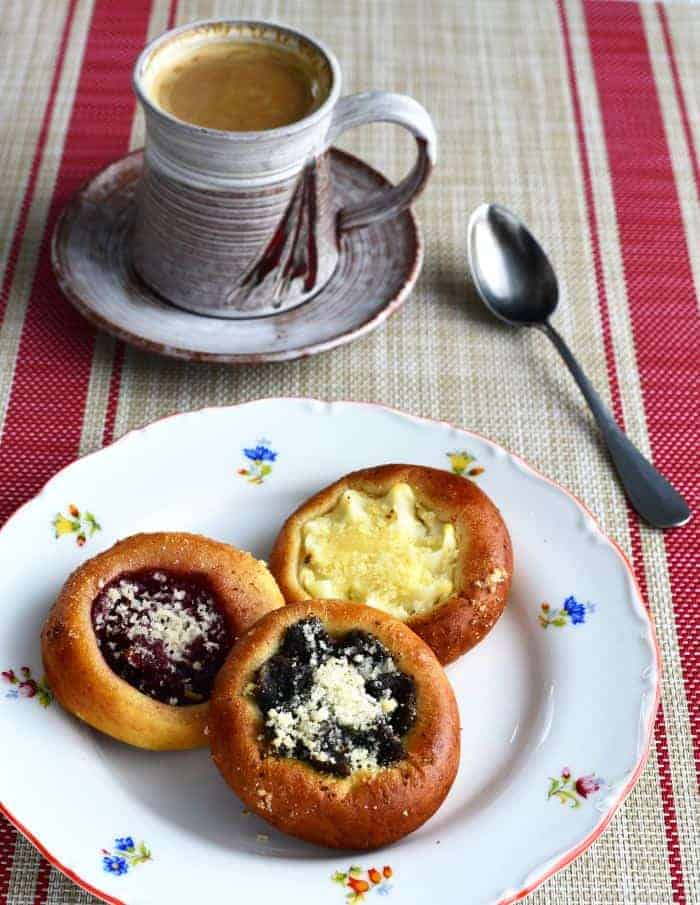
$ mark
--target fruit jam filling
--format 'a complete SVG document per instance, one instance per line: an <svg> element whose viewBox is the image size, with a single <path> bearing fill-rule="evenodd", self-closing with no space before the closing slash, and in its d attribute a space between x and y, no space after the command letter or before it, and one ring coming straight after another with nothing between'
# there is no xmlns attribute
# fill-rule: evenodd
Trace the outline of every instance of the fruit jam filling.
<svg viewBox="0 0 700 905"><path fill-rule="evenodd" d="M406 756L402 740L416 720L416 694L413 680L397 669L388 650L371 634L356 630L338 638L331 638L317 617L310 617L290 626L285 633L279 651L260 667L254 681L252 693L263 714L266 738L271 754L304 760L318 770L342 776L350 775L354 770L386 767Z"/></svg>
<svg viewBox="0 0 700 905"><path fill-rule="evenodd" d="M173 705L190 705L209 699L214 679L228 652L232 643L222 614L212 593L198 576L174 574L161 570L150 570L121 575L104 586L92 605L92 621L98 644L106 662L116 674L143 693L161 702Z"/></svg>

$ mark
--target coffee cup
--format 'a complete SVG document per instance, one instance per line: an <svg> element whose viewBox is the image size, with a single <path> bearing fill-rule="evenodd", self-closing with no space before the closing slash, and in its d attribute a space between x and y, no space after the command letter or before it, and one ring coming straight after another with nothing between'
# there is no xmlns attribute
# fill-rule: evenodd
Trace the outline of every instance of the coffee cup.
<svg viewBox="0 0 700 905"><path fill-rule="evenodd" d="M263 21L217 20L192 23L166 32L146 46L135 64L133 85L146 116L146 143L131 243L133 267L142 279L163 298L187 310L228 319L264 316L296 307L320 291L334 273L344 232L394 217L409 206L426 183L435 160L436 134L428 112L412 97L385 91L373 91L341 97L341 71L335 56L320 42L292 28ZM380 190L352 206L339 207L334 196L329 146L346 130L371 122L399 123L417 139L417 159L411 171L398 185Z"/></svg>

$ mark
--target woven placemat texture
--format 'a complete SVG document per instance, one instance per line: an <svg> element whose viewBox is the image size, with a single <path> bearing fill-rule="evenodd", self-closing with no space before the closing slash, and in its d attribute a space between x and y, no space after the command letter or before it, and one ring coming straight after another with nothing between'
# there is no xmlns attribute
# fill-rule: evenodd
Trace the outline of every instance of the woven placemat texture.
<svg viewBox="0 0 700 905"><path fill-rule="evenodd" d="M527 901L560 905L700 903L697 761L700 739L700 664L698 618L698 521L666 535L641 526L629 510L577 391L544 338L535 331L512 332L483 313L466 278L467 215L483 199L498 200L519 212L545 244L562 282L562 305L554 320L631 436L698 506L698 378L700 359L696 299L700 278L700 7L574 0L343 0L250 0L244 8L227 0L4 0L0 28L0 160L0 521L70 460L162 415L203 406L285 395L376 401L462 425L497 440L582 498L628 554L657 625L665 672L654 746L641 780L607 830L589 851L531 895ZM143 142L143 122L130 93L130 68L140 46L172 23L225 14L274 18L310 31L333 47L343 66L346 92L385 87L414 95L433 113L440 140L439 166L417 208L426 244L424 271L409 301L383 328L355 343L309 360L235 368L170 361L125 348L87 326L62 298L50 271L49 232L68 197L96 170ZM55 870L0 817L0 905L61 904L96 901ZM391 126L371 126L344 137L343 145L395 178L409 167L413 150L409 139Z"/></svg>

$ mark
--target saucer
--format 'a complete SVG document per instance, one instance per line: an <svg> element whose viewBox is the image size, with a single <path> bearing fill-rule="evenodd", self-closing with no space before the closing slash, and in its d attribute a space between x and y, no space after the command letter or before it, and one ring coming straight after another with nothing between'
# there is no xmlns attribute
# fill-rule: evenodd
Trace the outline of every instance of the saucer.
<svg viewBox="0 0 700 905"><path fill-rule="evenodd" d="M403 304L420 273L423 253L419 225L410 209L393 219L341 235L339 262L329 282L314 298L291 310L264 317L230 320L193 314L169 304L142 282L131 266L129 250L135 192L142 168L143 152L137 150L101 171L72 198L60 217L53 236L52 265L62 291L79 312L98 327L129 344L169 357L225 363L247 363L288 360L327 350L370 332ZM348 205L390 184L384 177L355 156L333 149L330 156L337 205Z"/></svg>

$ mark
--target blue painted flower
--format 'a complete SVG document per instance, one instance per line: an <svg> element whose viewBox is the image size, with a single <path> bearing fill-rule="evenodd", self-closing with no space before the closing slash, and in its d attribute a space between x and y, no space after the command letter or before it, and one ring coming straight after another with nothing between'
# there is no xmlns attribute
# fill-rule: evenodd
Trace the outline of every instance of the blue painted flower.
<svg viewBox="0 0 700 905"><path fill-rule="evenodd" d="M270 448L261 443L252 448L244 448L243 451L244 455L250 460L256 462L262 462L266 461L273 462L276 460L278 454Z"/></svg>
<svg viewBox="0 0 700 905"><path fill-rule="evenodd" d="M107 872L117 875L121 875L127 873L129 869L127 861L124 857L118 856L107 855L103 857L103 869Z"/></svg>
<svg viewBox="0 0 700 905"><path fill-rule="evenodd" d="M378 894L384 896L388 895L391 891L393 887L391 884L384 883L379 886L376 890Z"/></svg>
<svg viewBox="0 0 700 905"><path fill-rule="evenodd" d="M572 624L574 625L586 622L585 621L586 609L586 605L578 602L573 596L569 596L564 603L563 608L568 614Z"/></svg>
<svg viewBox="0 0 700 905"><path fill-rule="evenodd" d="M133 837L121 837L115 839L115 846L116 850L128 852L133 851L135 847Z"/></svg>

